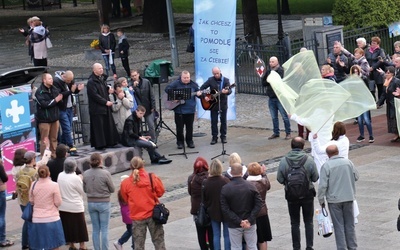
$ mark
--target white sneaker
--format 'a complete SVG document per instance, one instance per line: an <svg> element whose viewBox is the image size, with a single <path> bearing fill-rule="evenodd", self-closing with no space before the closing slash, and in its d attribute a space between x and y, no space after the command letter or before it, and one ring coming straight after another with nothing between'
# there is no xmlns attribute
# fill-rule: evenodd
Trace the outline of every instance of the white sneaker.
<svg viewBox="0 0 400 250"><path fill-rule="evenodd" d="M118 241L115 241L113 244L117 250L123 250L122 244L121 246Z"/></svg>

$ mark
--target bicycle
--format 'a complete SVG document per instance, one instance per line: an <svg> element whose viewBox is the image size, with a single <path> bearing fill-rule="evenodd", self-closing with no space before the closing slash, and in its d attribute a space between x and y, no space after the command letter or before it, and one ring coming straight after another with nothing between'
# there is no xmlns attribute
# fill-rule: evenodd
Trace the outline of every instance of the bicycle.
<svg viewBox="0 0 400 250"><path fill-rule="evenodd" d="M248 43L247 38L251 37L254 34L248 33L246 35L239 37L235 38L236 44L236 49L240 51L239 52L236 58L236 63L237 67L241 67L241 62L242 60L246 60L245 56L254 63L254 61L256 61L261 58L257 55L257 54L255 49L254 49L253 45Z"/></svg>

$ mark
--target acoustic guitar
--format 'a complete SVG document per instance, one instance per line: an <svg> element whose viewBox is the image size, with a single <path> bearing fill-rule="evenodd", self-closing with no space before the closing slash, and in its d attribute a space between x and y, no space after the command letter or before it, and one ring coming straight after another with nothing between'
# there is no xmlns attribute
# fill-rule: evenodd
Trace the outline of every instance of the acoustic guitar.
<svg viewBox="0 0 400 250"><path fill-rule="evenodd" d="M202 98L201 100L201 104L204 110L210 110L218 103L219 99L218 99L220 94L221 93L214 89L212 90L211 90L210 94L207 94L206 97L207 97L211 100L207 101L204 99L206 98ZM236 83L234 83L229 86L224 88L224 89L228 90L232 88L236 87Z"/></svg>
<svg viewBox="0 0 400 250"><path fill-rule="evenodd" d="M162 97L163 103L164 103L164 107L169 110L173 110L180 105L184 104L185 102L185 100L168 100L168 94L166 93L164 93ZM203 93L209 94L210 92L210 90L208 89L204 90L199 90ZM197 95L197 92L193 92L192 91L191 96L193 96Z"/></svg>

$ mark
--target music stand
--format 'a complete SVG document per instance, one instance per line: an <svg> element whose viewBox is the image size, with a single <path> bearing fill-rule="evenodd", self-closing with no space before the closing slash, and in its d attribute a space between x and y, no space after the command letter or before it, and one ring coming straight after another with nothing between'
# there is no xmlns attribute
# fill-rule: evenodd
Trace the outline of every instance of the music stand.
<svg viewBox="0 0 400 250"><path fill-rule="evenodd" d="M160 108L159 116L159 120L156 126L155 127L155 131L157 131L159 129L165 128L169 130L175 137L177 136L173 130L163 121L162 116L162 102L161 87L161 83L157 83L158 87L159 97L159 110Z"/></svg>
<svg viewBox="0 0 400 250"><path fill-rule="evenodd" d="M224 147L225 144L221 138L222 147L222 151L221 154L215 156L210 159L212 160L220 156L225 156L225 155L230 156L230 154L226 153L226 151ZM218 109L219 107L218 111L217 124L218 122L218 117L220 117L222 112L221 107L221 96L218 100ZM222 162L224 163L224 157L223 158ZM220 83L223 84L223 82Z"/></svg>
<svg viewBox="0 0 400 250"><path fill-rule="evenodd" d="M189 100L192 96L192 93L191 88L182 88L180 89L168 89L167 92L167 96L169 101L180 101L182 105L184 102L181 101ZM168 154L170 155L168 156L181 155L185 156L186 159L188 159L187 154L196 154L200 152L196 151L198 152L186 152L186 149L185 142L183 142L183 152L181 153ZM182 115L181 117L180 115L180 119L183 119ZM175 133L175 135L177 139L177 135Z"/></svg>

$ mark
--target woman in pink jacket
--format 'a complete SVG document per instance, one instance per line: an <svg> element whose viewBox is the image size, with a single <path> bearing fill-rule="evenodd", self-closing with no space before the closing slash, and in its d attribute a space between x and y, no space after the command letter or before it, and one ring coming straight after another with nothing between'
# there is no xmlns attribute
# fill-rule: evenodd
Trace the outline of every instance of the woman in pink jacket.
<svg viewBox="0 0 400 250"><path fill-rule="evenodd" d="M50 172L48 166L39 166L38 173L39 179L32 184L29 198L30 202L34 205L33 210L32 224L29 228L29 249L59 249L59 247L65 245L65 242L63 229L59 214L58 208L61 204L62 200L58 183L52 181L50 177Z"/></svg>

